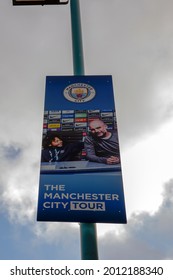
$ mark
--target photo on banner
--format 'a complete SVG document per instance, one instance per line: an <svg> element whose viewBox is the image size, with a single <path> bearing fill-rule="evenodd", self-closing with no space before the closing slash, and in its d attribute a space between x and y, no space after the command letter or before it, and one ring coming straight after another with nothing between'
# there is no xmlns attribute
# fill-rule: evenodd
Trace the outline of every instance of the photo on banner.
<svg viewBox="0 0 173 280"><path fill-rule="evenodd" d="M38 205L38 220L43 221L61 221L84 222L112 222L125 223L126 219L120 156L116 115L112 80L112 76L48 76L46 79L46 88L43 127L41 156L39 198Z"/></svg>

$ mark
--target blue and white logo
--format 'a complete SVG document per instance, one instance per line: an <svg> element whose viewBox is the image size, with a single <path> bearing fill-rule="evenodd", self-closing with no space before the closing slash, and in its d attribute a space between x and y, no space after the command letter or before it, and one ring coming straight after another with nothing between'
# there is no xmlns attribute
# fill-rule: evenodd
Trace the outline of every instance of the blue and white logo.
<svg viewBox="0 0 173 280"><path fill-rule="evenodd" d="M70 85L64 89L64 97L68 100L72 102L78 103L82 103L87 102L91 100L95 97L96 93L94 88L88 84L82 83L75 83Z"/></svg>

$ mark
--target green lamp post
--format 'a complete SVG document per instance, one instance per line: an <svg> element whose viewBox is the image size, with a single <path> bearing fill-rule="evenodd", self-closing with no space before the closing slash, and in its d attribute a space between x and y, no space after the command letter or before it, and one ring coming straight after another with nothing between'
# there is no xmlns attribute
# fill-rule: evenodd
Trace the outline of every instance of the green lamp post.
<svg viewBox="0 0 173 280"><path fill-rule="evenodd" d="M84 75L84 61L83 54L82 35L81 26L80 7L79 0L71 0L70 2L71 20L72 38L73 60L74 75ZM81 223L80 225L81 247L81 258L84 260L97 260L98 258L97 239L96 228L96 224L90 223ZM68 4L69 0L13 0L13 6L34 5L63 5Z"/></svg>

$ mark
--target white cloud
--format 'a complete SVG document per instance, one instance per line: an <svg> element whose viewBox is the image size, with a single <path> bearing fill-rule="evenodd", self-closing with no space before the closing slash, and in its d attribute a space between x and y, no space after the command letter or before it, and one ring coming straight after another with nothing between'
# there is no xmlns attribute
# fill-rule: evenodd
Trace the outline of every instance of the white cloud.
<svg viewBox="0 0 173 280"><path fill-rule="evenodd" d="M172 156L173 150L172 145L173 137L171 133L173 125L173 121L171 121L160 127L155 134L151 135L136 143L131 148L125 149L122 153L122 162L124 183L127 212L129 216L135 211L148 211L152 212L156 211L162 199L161 194L162 187L164 183L172 178Z"/></svg>
<svg viewBox="0 0 173 280"><path fill-rule="evenodd" d="M173 259L173 242L172 238L173 234L172 220L173 210L173 180L170 180L164 187L163 197L163 201L161 205L158 210L152 215L146 212L141 212L141 213L132 215L130 219L128 220L128 224L121 227L117 236L113 231L107 234L104 237L100 238L99 244L100 246L100 258L103 259Z"/></svg>

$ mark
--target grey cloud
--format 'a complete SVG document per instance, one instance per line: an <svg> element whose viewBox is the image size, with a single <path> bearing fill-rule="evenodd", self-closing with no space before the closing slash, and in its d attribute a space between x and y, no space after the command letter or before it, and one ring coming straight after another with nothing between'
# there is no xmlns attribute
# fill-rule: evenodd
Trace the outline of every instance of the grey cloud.
<svg viewBox="0 0 173 280"><path fill-rule="evenodd" d="M120 134L123 145L128 145L137 138L152 132L173 116L170 113L170 102L172 105L172 95L173 81L172 79L173 69L172 26L172 17L171 13L173 6L172 1L138 1L134 0L130 1L111 1L105 6L102 0L98 3L96 0L91 4L84 8L83 14L84 20L83 24L84 28L84 36L86 48L86 61L87 71L100 74L109 73L113 74L115 91L117 106L118 121ZM165 97L165 90L170 93ZM94 15L97 9L97 17ZM167 80L171 77L170 81Z"/></svg>
<svg viewBox="0 0 173 280"><path fill-rule="evenodd" d="M113 232L106 235L99 240L100 246L100 255L101 259L154 259L152 260L161 259L173 259L173 228L172 224L173 208L173 180L170 180L164 187L163 197L163 201L158 210L152 215L146 212L142 212L138 214L133 214L129 219L127 225L121 227L121 231L119 235L114 234Z"/></svg>
<svg viewBox="0 0 173 280"><path fill-rule="evenodd" d="M1 146L0 149L0 158L4 160L12 160L12 161L16 160L21 157L22 152L22 148L16 144L15 143L9 146Z"/></svg>
<svg viewBox="0 0 173 280"><path fill-rule="evenodd" d="M39 162L37 159L37 153L29 140L25 141L25 145L20 143L12 143L12 142L7 145L4 144L4 142L0 141L0 153L1 151L0 158L1 163L0 186L1 196L0 199L0 211L8 216L9 220L13 223L25 224L34 220L36 215L36 203L38 186L39 166ZM38 170L38 173L33 171Z"/></svg>
<svg viewBox="0 0 173 280"><path fill-rule="evenodd" d="M141 1L133 0L129 1L111 0L105 4L105 0L97 0L89 1L81 0L82 21L86 74L113 74L120 139L122 146L131 145L136 139L152 132L172 117L172 93L173 83L172 78L173 66L172 11L173 5L171 0L164 0ZM1 47L0 58L1 62L0 77L1 81L0 85L1 95L2 116L7 124L7 128L12 126L10 120L9 111L15 123L24 115L29 124L27 128L30 132L33 124L41 130L41 119L43 107L45 78L46 75L67 75L72 74L72 62L71 39L69 5L63 8L53 7L13 7L3 0L3 8L0 13L2 23L0 27L1 39ZM165 97L165 88L168 93Z"/></svg>

